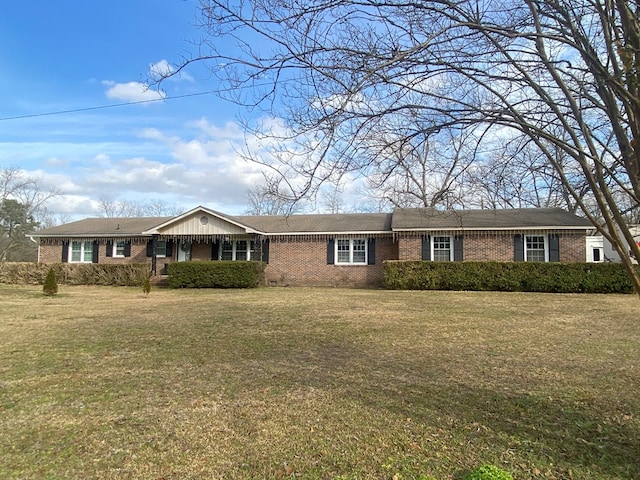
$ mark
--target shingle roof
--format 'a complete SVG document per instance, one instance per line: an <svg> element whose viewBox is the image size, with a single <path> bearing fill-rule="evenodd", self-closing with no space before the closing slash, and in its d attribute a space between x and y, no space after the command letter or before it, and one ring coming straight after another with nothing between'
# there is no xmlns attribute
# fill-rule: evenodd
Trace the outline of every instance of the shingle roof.
<svg viewBox="0 0 640 480"><path fill-rule="evenodd" d="M270 234L315 233L379 232L391 232L392 213L367 213L365 214L300 214L285 216L239 216L229 217L240 223L248 226L258 231Z"/></svg>
<svg viewBox="0 0 640 480"><path fill-rule="evenodd" d="M124 218L89 218L41 230L35 233L33 237L54 237L58 236L62 237L75 236L81 237L102 236L111 236L115 237L124 236L134 236L139 235L144 231L149 229L172 218L173 217L128 217Z"/></svg>
<svg viewBox="0 0 640 480"><path fill-rule="evenodd" d="M488 230L499 229L554 228L587 228L592 225L588 220L568 212L560 208L535 208L525 209L440 211L426 208L411 208L409 209L395 209L393 213L392 229L396 231L411 230L476 229Z"/></svg>
<svg viewBox="0 0 640 480"><path fill-rule="evenodd" d="M395 209L393 213L328 214L305 214L285 216L233 216L220 214L221 217L269 235L343 233L381 233L385 232L471 229L489 230L500 229L572 228L585 229L591 226L589 221L558 208L541 209L486 210L439 211L434 209L420 208ZM130 218L90 218L38 231L33 237L120 237L137 236L177 217L132 217Z"/></svg>

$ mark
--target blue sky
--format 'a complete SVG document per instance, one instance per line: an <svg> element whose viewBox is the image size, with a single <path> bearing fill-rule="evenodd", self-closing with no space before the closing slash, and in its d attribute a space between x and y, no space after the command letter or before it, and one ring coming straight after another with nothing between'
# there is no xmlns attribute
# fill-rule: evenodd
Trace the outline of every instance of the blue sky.
<svg viewBox="0 0 640 480"><path fill-rule="evenodd" d="M258 166L244 161L235 152L245 144L245 135L235 118L244 114L234 105L209 94L180 98L176 97L211 91L217 87L204 68L197 66L162 84L163 94L142 88L154 69L164 70L194 52L193 42L202 34L195 26L198 0L25 0L3 4L0 28L0 168L17 167L38 179L41 184L54 186L61 194L48 205L54 214L72 218L98 215L100 199L145 203L154 198L186 210L202 205L232 214L243 213L247 206L246 189L261 179ZM168 97L163 101L98 109L92 107L158 99L162 95ZM62 114L44 115L62 111L76 111Z"/></svg>

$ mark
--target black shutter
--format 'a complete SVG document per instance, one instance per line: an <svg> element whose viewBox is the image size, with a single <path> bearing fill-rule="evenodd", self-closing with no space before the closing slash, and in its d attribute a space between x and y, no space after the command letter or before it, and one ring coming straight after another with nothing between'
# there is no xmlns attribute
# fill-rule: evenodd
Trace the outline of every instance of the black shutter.
<svg viewBox="0 0 640 480"><path fill-rule="evenodd" d="M69 247L70 242L67 240L62 242L62 251L61 262L64 263L68 263Z"/></svg>
<svg viewBox="0 0 640 480"><path fill-rule="evenodd" d="M516 234L514 237L514 261L524 261L524 240L522 234Z"/></svg>
<svg viewBox="0 0 640 480"><path fill-rule="evenodd" d="M549 234L548 238L549 252L549 262L560 262L559 249L559 236L556 234Z"/></svg>
<svg viewBox="0 0 640 480"><path fill-rule="evenodd" d="M112 257L113 247L113 241L108 240L106 243L106 257Z"/></svg>
<svg viewBox="0 0 640 480"><path fill-rule="evenodd" d="M219 260L219 254L220 242L219 240L215 240L212 244L212 249L211 258L214 262L215 261Z"/></svg>
<svg viewBox="0 0 640 480"><path fill-rule="evenodd" d="M124 256L126 257L130 257L131 255L131 241L125 241L124 250Z"/></svg>
<svg viewBox="0 0 640 480"><path fill-rule="evenodd" d="M173 241L171 240L167 240L166 243L166 257L172 257L173 253Z"/></svg>
<svg viewBox="0 0 640 480"><path fill-rule="evenodd" d="M93 253L92 262L94 263L98 263L99 255L99 243L98 241L94 241L93 244Z"/></svg>
<svg viewBox="0 0 640 480"><path fill-rule="evenodd" d="M454 261L463 261L463 236L461 235L456 235L454 238L453 246L454 250Z"/></svg>
<svg viewBox="0 0 640 480"><path fill-rule="evenodd" d="M375 238L369 238L368 240L367 251L368 255L367 262L368 265L375 265Z"/></svg>
<svg viewBox="0 0 640 480"><path fill-rule="evenodd" d="M262 243L262 262L269 264L269 249L270 243L269 239L265 239Z"/></svg>
<svg viewBox="0 0 640 480"><path fill-rule="evenodd" d="M335 240L331 238L332 239L328 239L327 246L327 264L335 264Z"/></svg>
<svg viewBox="0 0 640 480"><path fill-rule="evenodd" d="M146 248L146 256L148 257L152 257L154 252L154 240L152 239L150 240L148 240Z"/></svg>
<svg viewBox="0 0 640 480"><path fill-rule="evenodd" d="M431 254L430 256L431 248L430 236L426 235L422 237L421 252L421 259L424 261L430 261L431 259Z"/></svg>

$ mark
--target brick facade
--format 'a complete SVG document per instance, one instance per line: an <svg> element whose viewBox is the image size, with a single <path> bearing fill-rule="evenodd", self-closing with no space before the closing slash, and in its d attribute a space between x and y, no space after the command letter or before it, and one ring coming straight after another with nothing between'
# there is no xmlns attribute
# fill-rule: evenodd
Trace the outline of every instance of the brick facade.
<svg viewBox="0 0 640 480"><path fill-rule="evenodd" d="M151 265L152 258L146 256L147 242L146 240L134 241L131 244L131 253L129 257L117 257L107 256L107 246L104 240L98 242L98 263L105 264L139 263L147 263ZM62 254L63 244L62 240L48 240L41 243L39 249L39 263L60 263L62 259ZM159 264L165 259L159 258L158 262Z"/></svg>
<svg viewBox="0 0 640 480"><path fill-rule="evenodd" d="M389 259L397 259L397 243L390 236L375 238L375 265L347 265L327 264L327 258L328 238L292 240L288 239L271 239L269 250L269 263L265 271L267 285L328 286L356 286L377 285L382 283L383 275L383 261Z"/></svg>

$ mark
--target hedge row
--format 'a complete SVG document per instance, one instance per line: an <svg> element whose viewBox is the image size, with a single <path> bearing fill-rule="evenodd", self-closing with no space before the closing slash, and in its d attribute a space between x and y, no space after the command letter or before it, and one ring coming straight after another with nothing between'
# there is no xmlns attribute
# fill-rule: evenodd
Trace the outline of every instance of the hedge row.
<svg viewBox="0 0 640 480"><path fill-rule="evenodd" d="M623 265L615 263L545 263L523 262L434 262L412 261L385 261L384 266L384 287L390 289L431 290L515 291L566 293L633 293L633 286Z"/></svg>
<svg viewBox="0 0 640 480"><path fill-rule="evenodd" d="M169 286L175 288L250 288L264 285L264 274L265 264L261 262L247 261L194 261L172 263L168 265L168 274Z"/></svg>
<svg viewBox="0 0 640 480"><path fill-rule="evenodd" d="M49 269L53 268L56 275L56 279L59 284L81 285L141 286L150 273L150 266L146 264L134 264L120 265L85 263L57 263L53 264L33 263L23 263L12 262L8 263L0 263L0 283L15 284L43 284Z"/></svg>

